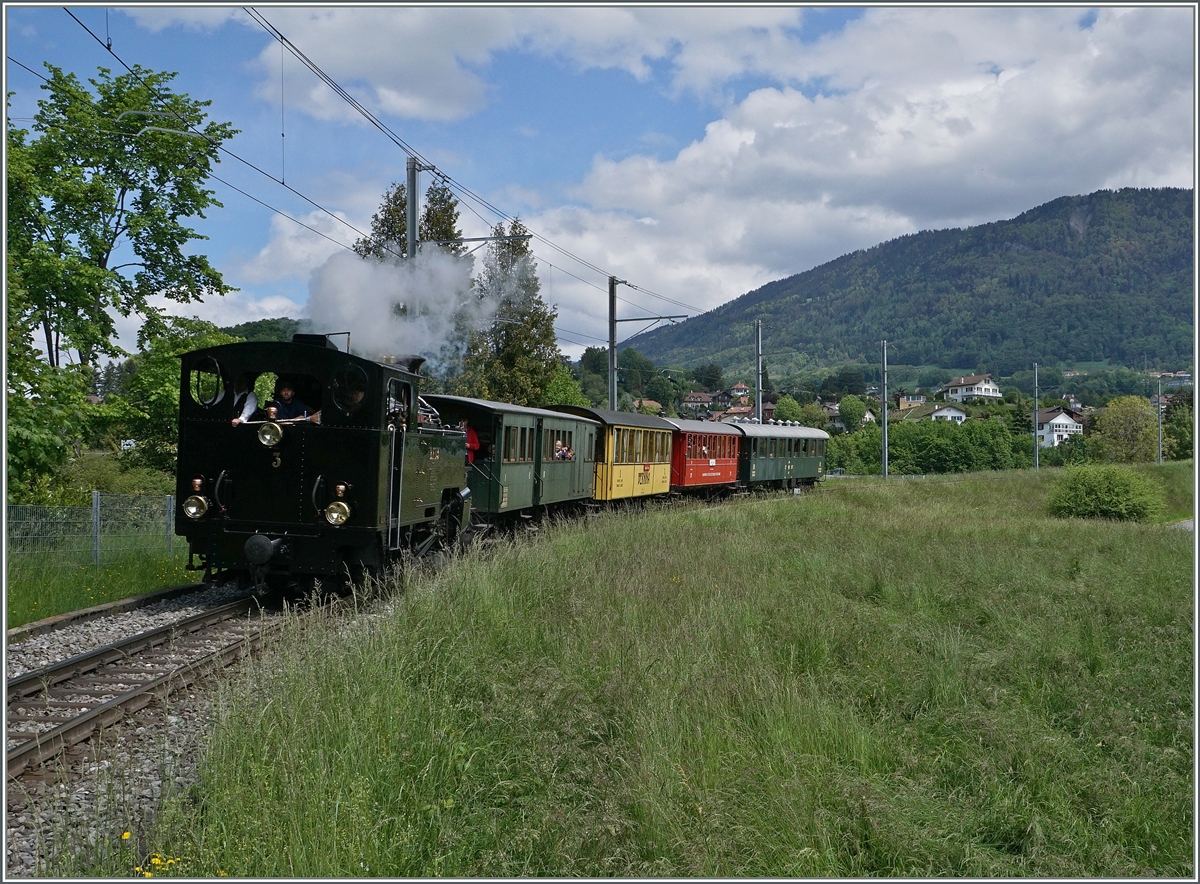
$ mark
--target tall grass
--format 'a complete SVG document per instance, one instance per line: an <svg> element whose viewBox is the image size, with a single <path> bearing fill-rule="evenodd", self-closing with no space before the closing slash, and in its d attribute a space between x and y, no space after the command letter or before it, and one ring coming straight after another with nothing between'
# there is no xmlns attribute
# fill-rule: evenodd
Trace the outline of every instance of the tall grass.
<svg viewBox="0 0 1200 884"><path fill-rule="evenodd" d="M229 688L197 789L160 821L151 846L198 874L252 876L728 876L1005 875L1074 876L1193 875L1192 534L1159 526L1049 519L1041 513L1051 477L1044 471L993 478L840 484L818 494L589 519L488 557L467 558L431 577L415 577L392 613L353 624L297 622L288 638Z"/></svg>
<svg viewBox="0 0 1200 884"><path fill-rule="evenodd" d="M8 555L6 581L7 629L40 619L163 588L196 581L196 572L186 571L187 552L172 554L134 550L108 553L100 565L68 563L50 556Z"/></svg>

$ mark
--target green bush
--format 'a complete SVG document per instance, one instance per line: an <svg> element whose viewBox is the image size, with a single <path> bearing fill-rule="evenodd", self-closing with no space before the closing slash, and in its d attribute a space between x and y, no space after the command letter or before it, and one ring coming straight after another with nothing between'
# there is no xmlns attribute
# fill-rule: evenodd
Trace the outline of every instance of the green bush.
<svg viewBox="0 0 1200 884"><path fill-rule="evenodd" d="M1068 468L1067 474L1058 482L1048 498L1047 506L1051 515L1060 517L1099 518L1138 521L1146 521L1162 514L1165 509L1162 488L1155 483L1127 468L1096 465Z"/></svg>

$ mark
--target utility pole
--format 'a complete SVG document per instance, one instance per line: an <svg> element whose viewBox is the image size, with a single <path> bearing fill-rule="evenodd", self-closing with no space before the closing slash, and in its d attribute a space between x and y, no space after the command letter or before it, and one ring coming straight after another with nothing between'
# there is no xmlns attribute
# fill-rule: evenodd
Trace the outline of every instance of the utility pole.
<svg viewBox="0 0 1200 884"><path fill-rule="evenodd" d="M609 276L609 328L608 361L609 410L616 411L617 407L617 395L616 391L617 377L616 328L616 287L619 282L615 276Z"/></svg>
<svg viewBox="0 0 1200 884"><path fill-rule="evenodd" d="M1163 460L1162 445L1162 413L1163 409L1162 402L1162 384L1160 375L1158 382L1158 392L1157 405L1156 409L1158 418L1158 464L1162 464Z"/></svg>
<svg viewBox="0 0 1200 884"><path fill-rule="evenodd" d="M617 411L617 396L616 392L617 378L616 327L617 322L635 322L686 319L687 315L657 316L623 319L616 319L616 286L619 284L630 285L626 280L618 280L615 276L609 276L609 339L608 354L609 410Z"/></svg>
<svg viewBox="0 0 1200 884"><path fill-rule="evenodd" d="M887 416L888 402L887 379L887 343L885 338L882 342L882 469L883 478L888 478L888 423Z"/></svg>
<svg viewBox="0 0 1200 884"><path fill-rule="evenodd" d="M1038 426L1039 405L1038 400L1038 365L1035 361L1034 366L1034 387L1033 410L1033 429L1034 451L1034 466L1036 472L1039 468L1039 449Z"/></svg>
<svg viewBox="0 0 1200 884"><path fill-rule="evenodd" d="M418 172L423 171L431 171L436 168L431 165L421 165L414 156L409 156L406 163L407 179L407 202L406 206L407 222L407 258L411 260L416 257L419 240L419 207Z"/></svg>
<svg viewBox="0 0 1200 884"><path fill-rule="evenodd" d="M762 336L761 319L756 319L754 324L755 334L756 356L756 382L755 405L755 419L760 425L762 422Z"/></svg>

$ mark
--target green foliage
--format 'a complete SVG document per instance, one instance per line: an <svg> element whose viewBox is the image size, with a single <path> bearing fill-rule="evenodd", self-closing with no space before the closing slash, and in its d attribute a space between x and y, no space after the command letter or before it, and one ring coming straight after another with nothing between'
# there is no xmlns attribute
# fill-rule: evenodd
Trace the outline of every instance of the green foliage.
<svg viewBox="0 0 1200 884"><path fill-rule="evenodd" d="M570 405L587 407L592 404L583 393L578 382L574 378L568 368L560 363L553 377L545 391L545 405Z"/></svg>
<svg viewBox="0 0 1200 884"><path fill-rule="evenodd" d="M1032 465L1032 439L1023 435L1014 435L1003 420L994 419L970 419L961 424L945 421L889 421L889 474L898 475L932 474L1014 469ZM853 434L835 436L829 443L827 464L830 469L843 468L850 474L880 474L882 470L882 427L875 423L868 423Z"/></svg>
<svg viewBox="0 0 1200 884"><path fill-rule="evenodd" d="M283 317L257 320L218 329L223 333L232 337L252 342L290 342L294 334L300 331L303 324L302 320L295 320Z"/></svg>
<svg viewBox="0 0 1200 884"><path fill-rule="evenodd" d="M602 376L606 376L608 369L608 352L606 347L587 347L581 357L579 370Z"/></svg>
<svg viewBox="0 0 1200 884"><path fill-rule="evenodd" d="M657 370L654 363L640 354L637 350L630 346L620 350L618 354L618 390L629 392L636 398L641 398L646 395L646 385L657 376Z"/></svg>
<svg viewBox="0 0 1200 884"><path fill-rule="evenodd" d="M864 402L856 395L847 394L842 397L839 403L839 415L848 433L861 429L867 408Z"/></svg>
<svg viewBox="0 0 1200 884"><path fill-rule="evenodd" d="M828 417L822 407L817 402L810 402L800 406L799 415L796 419L801 425L819 429L827 429L829 425Z"/></svg>
<svg viewBox="0 0 1200 884"><path fill-rule="evenodd" d="M179 222L220 204L204 186L222 143L236 133L229 123L205 122L208 103L170 92L168 85L175 75L135 67L132 73L115 77L102 67L88 90L74 77L47 63L50 75L32 127L38 137L29 143L10 121L7 132L10 176L8 211L8 251L28 290L33 312L31 320L41 327L50 364L59 366L62 349L76 348L84 365L92 366L99 355L118 356L112 312L140 314L145 320L138 342L160 331L164 316L148 302L155 294L185 303L231 290L204 256L192 252L187 243L204 237ZM138 134L149 123L179 132L150 131Z"/></svg>
<svg viewBox="0 0 1200 884"><path fill-rule="evenodd" d="M1173 459L1187 459L1194 457L1194 444L1193 439L1194 429L1193 412L1191 408L1185 405L1175 409L1169 408L1163 427L1163 439L1164 451Z"/></svg>
<svg viewBox="0 0 1200 884"><path fill-rule="evenodd" d="M1157 459L1157 416L1148 399L1135 396L1124 396L1111 401L1101 414L1097 416L1091 440L1104 460L1114 463L1146 462Z"/></svg>
<svg viewBox="0 0 1200 884"><path fill-rule="evenodd" d="M146 343L146 349L133 357L134 371L127 384L127 403L129 411L126 425L129 436L137 444L125 457L129 465L174 473L178 431L180 368L179 355L194 349L234 342L234 338L219 331L214 324L197 319L172 317Z"/></svg>
<svg viewBox="0 0 1200 884"><path fill-rule="evenodd" d="M665 408L673 405L674 401L682 395L674 381L661 373L651 378L645 386L645 397L662 403Z"/></svg>
<svg viewBox="0 0 1200 884"><path fill-rule="evenodd" d="M776 403L774 414L777 420L792 421L801 421L801 406L791 395L785 394Z"/></svg>
<svg viewBox="0 0 1200 884"><path fill-rule="evenodd" d="M379 209L372 217L370 234L357 240L352 248L363 258L398 260L407 256L407 195L406 184L393 182L383 195ZM458 239L463 235L458 226L459 212L457 199L444 183L435 180L427 190L419 224L420 241L432 241ZM464 244L447 244L438 246L452 254L461 254L465 249Z"/></svg>
<svg viewBox="0 0 1200 884"><path fill-rule="evenodd" d="M1068 468L1067 475L1057 482L1047 501L1047 510L1051 515L1064 518L1098 518L1120 520L1143 521L1151 520L1161 514L1165 507L1162 489L1157 483L1127 468L1110 465L1087 465Z"/></svg>
<svg viewBox="0 0 1200 884"><path fill-rule="evenodd" d="M725 384L722 367L716 363L709 363L696 368L694 372L695 381L700 384L705 392L716 392L724 389Z"/></svg>
<svg viewBox="0 0 1200 884"><path fill-rule="evenodd" d="M985 368L999 378L1028 367L1033 360L1045 365L1105 361L1127 365L1189 366L1193 358L1193 190L1163 188L1110 191L1059 198L1011 219L969 228L920 232L841 257L801 274L772 282L702 316L639 336L639 349L657 362L693 366L717 360L730 372L753 366L753 320L763 320L763 348L773 354L773 367L779 374L793 374L814 364L878 363L879 341L885 337L909 364ZM931 387L932 377L922 377L920 386Z"/></svg>
<svg viewBox="0 0 1200 884"><path fill-rule="evenodd" d="M540 286L528 240L519 239L489 242L483 268L475 283L479 298L496 302L495 320L489 329L469 335L461 374L451 384L452 389L460 394L520 405L539 406L546 403L546 391L561 366L554 328L557 312L541 299ZM514 219L507 229L499 222L492 232L497 236L520 236L528 232L519 219Z"/></svg>
<svg viewBox="0 0 1200 884"><path fill-rule="evenodd" d="M835 397L845 394L861 395L865 392L866 386L863 372L859 369L848 366L844 366L821 382L821 392L824 397Z"/></svg>
<svg viewBox="0 0 1200 884"><path fill-rule="evenodd" d="M1099 457L1096 451L1096 444L1082 433L1072 435L1056 446L1041 449L1039 453L1039 464L1043 466L1067 466L1091 463Z"/></svg>
<svg viewBox="0 0 1200 884"><path fill-rule="evenodd" d="M8 262L6 309L7 327L6 424L7 448L7 494L9 503L44 504L52 500L54 475L81 446L93 420L106 410L88 404L86 398L90 385L90 374L79 366L58 367L48 364L34 349L30 324L26 321L30 308L29 298L10 254Z"/></svg>

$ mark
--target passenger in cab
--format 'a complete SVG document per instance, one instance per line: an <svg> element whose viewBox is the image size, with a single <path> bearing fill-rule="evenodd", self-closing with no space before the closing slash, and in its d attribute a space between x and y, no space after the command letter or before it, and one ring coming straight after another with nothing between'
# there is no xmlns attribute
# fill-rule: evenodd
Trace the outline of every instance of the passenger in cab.
<svg viewBox="0 0 1200 884"><path fill-rule="evenodd" d="M246 374L242 373L237 376L234 381L234 398L233 415L231 423L235 427L250 419L258 405L256 393L250 388L249 380Z"/></svg>

